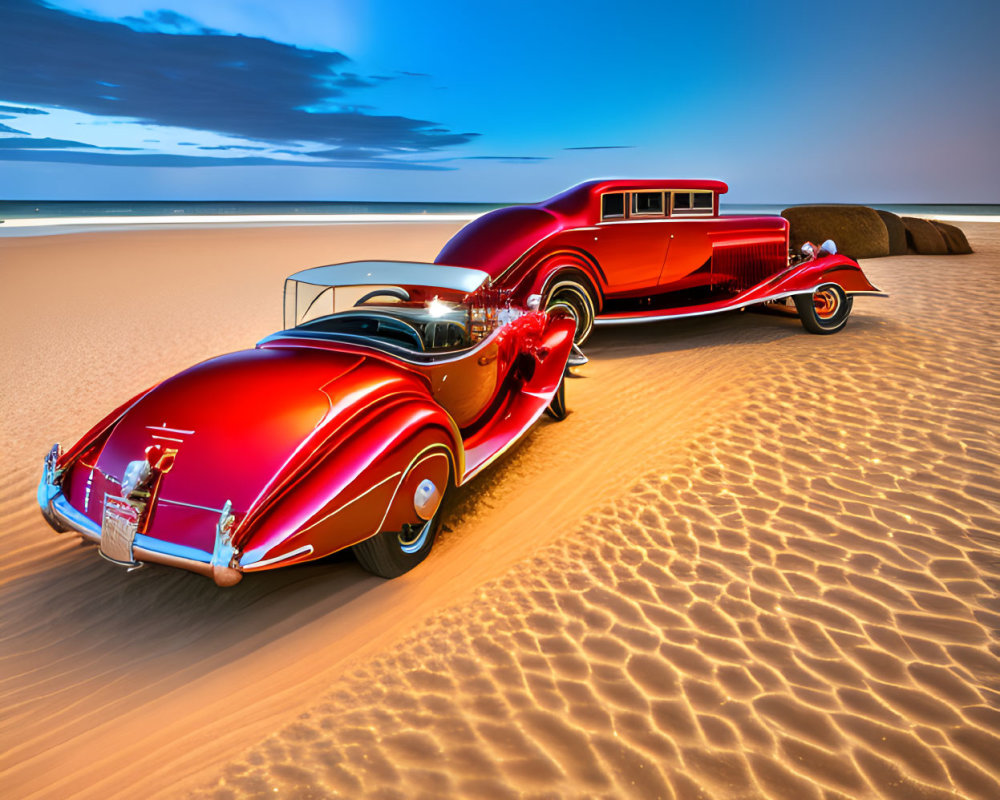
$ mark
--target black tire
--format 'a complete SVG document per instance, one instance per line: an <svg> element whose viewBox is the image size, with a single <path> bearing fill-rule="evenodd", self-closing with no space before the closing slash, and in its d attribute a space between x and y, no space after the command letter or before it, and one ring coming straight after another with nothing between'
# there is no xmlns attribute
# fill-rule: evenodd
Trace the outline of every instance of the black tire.
<svg viewBox="0 0 1000 800"><path fill-rule="evenodd" d="M353 546L352 549L359 564L367 571L377 576L388 579L397 577L414 568L426 558L432 547L441 524L444 497L450 484L451 477L450 472L442 491L442 497L434 516L425 522L415 515L416 523L404 526L404 531L383 531Z"/></svg>
<svg viewBox="0 0 1000 800"><path fill-rule="evenodd" d="M793 299L801 321L804 328L811 333L823 335L836 333L845 326L853 306L853 298L849 297L839 285L832 283L820 285L812 293L795 295Z"/></svg>
<svg viewBox="0 0 1000 800"><path fill-rule="evenodd" d="M546 310L558 305L567 307L576 321L577 327L574 341L579 347L589 336L593 327L595 316L595 309L593 297L587 288L577 280L570 278L561 278L557 276L549 290L545 303Z"/></svg>
<svg viewBox="0 0 1000 800"><path fill-rule="evenodd" d="M556 392L546 410L547 415L556 421L561 421L565 419L568 413L565 398L565 388L566 380L564 375Z"/></svg>

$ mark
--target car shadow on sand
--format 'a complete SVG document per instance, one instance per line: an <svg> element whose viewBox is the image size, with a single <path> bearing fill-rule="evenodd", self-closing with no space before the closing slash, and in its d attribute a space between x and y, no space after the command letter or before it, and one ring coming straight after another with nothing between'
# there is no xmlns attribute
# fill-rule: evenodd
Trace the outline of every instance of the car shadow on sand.
<svg viewBox="0 0 1000 800"><path fill-rule="evenodd" d="M129 676L140 670L144 684L168 677L177 667L178 650L192 663L211 661L214 669L255 646L265 646L291 631L346 613L363 615L368 601L352 605L370 592L420 591L414 586L385 587L387 582L364 572L348 550L312 563L249 575L237 586L222 590L204 576L155 565L130 573L100 559L93 544L63 546L42 563L10 579L1 590L6 620L0 622L0 634L11 646L7 667L16 671L40 664L60 672L94 671ZM770 343L796 336L821 341L832 337L809 337L794 317L736 312L717 316L597 329L584 351L594 362L709 348ZM447 555L451 544L461 541L463 521L480 514L503 512L493 506L496 489L519 476L543 426L557 424L543 416L541 423L498 461L466 485L450 492L445 501L444 525L431 558L410 580L433 580L434 561ZM883 325L882 319L855 314L841 338ZM52 534L38 518L38 547L46 546ZM589 380L585 366L574 371L575 380Z"/></svg>

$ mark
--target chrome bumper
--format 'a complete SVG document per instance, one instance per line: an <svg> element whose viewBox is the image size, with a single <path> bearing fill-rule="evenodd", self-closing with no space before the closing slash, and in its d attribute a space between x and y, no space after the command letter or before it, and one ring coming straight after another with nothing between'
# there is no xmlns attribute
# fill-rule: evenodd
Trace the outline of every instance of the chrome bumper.
<svg viewBox="0 0 1000 800"><path fill-rule="evenodd" d="M133 557L139 565L148 562L184 569L209 577L221 586L232 586L242 578L242 570L213 563L213 554L196 548L180 545L137 533L132 546ZM55 466L59 455L58 444L46 456L43 474L37 490L37 499L43 516L50 526L59 533L72 531L99 545L101 538L101 529L99 525L73 507L64 495L58 481L61 476Z"/></svg>

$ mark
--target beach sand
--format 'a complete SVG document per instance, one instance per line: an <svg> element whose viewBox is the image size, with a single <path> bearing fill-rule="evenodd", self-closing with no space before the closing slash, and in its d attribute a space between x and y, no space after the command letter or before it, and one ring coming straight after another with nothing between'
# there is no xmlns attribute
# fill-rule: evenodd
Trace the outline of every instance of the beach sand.
<svg viewBox="0 0 1000 800"><path fill-rule="evenodd" d="M448 498L444 530L426 563L389 583L366 575L349 557L255 576L226 591L197 576L158 567L126 574L44 524L33 504L41 457L56 439L68 445L115 404L196 360L249 345L280 325L281 278L303 266L368 257L429 259L458 225L428 223L241 230L172 230L0 239L3 298L0 510L4 548L0 582L0 787L11 797L640 797L715 798L1000 797L1000 349L993 300L1000 292L1000 225L963 224L977 254L957 257L894 257L862 264L890 299L860 298L846 330L832 337L811 336L793 319L747 313L597 331L566 395L572 414L562 423L543 421L504 459Z"/></svg>

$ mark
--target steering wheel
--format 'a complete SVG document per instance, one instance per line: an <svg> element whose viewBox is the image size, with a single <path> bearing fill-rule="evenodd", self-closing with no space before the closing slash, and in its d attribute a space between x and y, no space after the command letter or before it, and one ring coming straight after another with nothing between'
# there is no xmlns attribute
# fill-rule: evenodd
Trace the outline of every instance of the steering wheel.
<svg viewBox="0 0 1000 800"><path fill-rule="evenodd" d="M383 296L391 297L406 302L410 300L410 295L406 290L400 287L386 287L373 290L363 295L354 305L354 307L359 307L367 301L376 297Z"/></svg>

